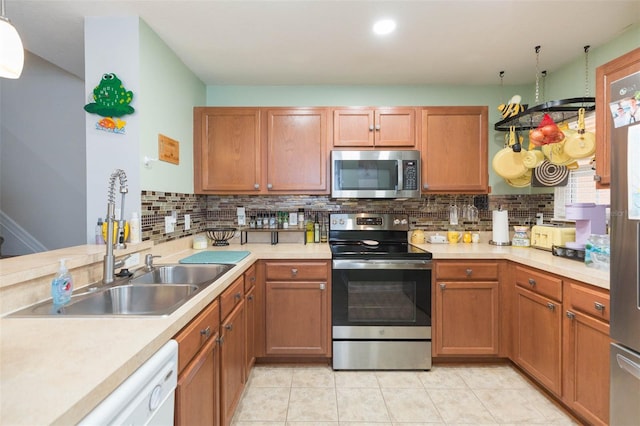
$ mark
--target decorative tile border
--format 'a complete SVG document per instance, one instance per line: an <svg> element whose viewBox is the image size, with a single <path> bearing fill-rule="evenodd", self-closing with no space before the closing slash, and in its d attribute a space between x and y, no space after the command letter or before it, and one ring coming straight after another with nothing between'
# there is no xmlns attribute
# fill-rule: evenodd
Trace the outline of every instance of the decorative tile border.
<svg viewBox="0 0 640 426"><path fill-rule="evenodd" d="M151 191L142 191L142 205L141 220L143 240L152 240L157 243L170 241L203 232L209 227L220 226L237 226L237 207L245 207L247 218L274 214L279 211L293 212L301 208L305 211L305 216L314 218L316 214L321 218L332 212L356 213L360 212L381 213L401 213L409 215L412 229L418 228L430 231L441 231L449 228L449 206L454 204L460 207L471 204L477 206L479 213L479 223L464 222L460 221L458 227L471 230L488 231L492 230L492 211L501 207L509 212L510 225L531 225L535 223L536 213L542 213L547 220L553 217L553 194L480 196L468 195L428 195L419 200L333 200L325 196L212 196ZM164 233L164 216L170 216L173 211L177 212L177 221L175 231L169 234ZM184 230L184 214L191 214L191 230Z"/></svg>

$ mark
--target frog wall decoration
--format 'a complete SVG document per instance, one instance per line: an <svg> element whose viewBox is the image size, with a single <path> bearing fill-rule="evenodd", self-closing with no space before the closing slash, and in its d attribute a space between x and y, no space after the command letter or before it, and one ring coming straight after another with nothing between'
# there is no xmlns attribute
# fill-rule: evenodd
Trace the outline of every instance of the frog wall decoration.
<svg viewBox="0 0 640 426"><path fill-rule="evenodd" d="M96 129L116 133L124 133L126 122L117 118L135 112L133 107L129 105L133 97L133 91L127 91L119 78L113 73L105 73L102 77L100 83L93 89L93 103L89 103L84 106L85 111L105 117L96 123Z"/></svg>

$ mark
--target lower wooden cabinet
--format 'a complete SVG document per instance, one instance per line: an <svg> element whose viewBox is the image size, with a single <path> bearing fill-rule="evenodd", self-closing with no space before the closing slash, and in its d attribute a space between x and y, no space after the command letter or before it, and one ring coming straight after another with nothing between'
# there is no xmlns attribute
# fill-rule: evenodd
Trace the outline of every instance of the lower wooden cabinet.
<svg viewBox="0 0 640 426"><path fill-rule="evenodd" d="M433 356L498 356L500 351L500 325L501 321L499 272L500 264L496 262L474 261L448 261L438 260L434 266L434 317Z"/></svg>
<svg viewBox="0 0 640 426"><path fill-rule="evenodd" d="M291 356L308 356L327 357L331 356L330 311L330 265L327 261L313 262L276 262L267 261L265 265L265 355L286 357Z"/></svg>
<svg viewBox="0 0 640 426"><path fill-rule="evenodd" d="M498 355L499 349L499 284L495 282L462 282L449 281L436 283L436 306L435 355Z"/></svg>
<svg viewBox="0 0 640 426"><path fill-rule="evenodd" d="M241 300L234 309L221 324L221 335L220 339L221 351L220 369L221 387L221 420L223 425L230 425L234 411L241 397L245 382L245 370L246 366L245 351L245 301Z"/></svg>
<svg viewBox="0 0 640 426"><path fill-rule="evenodd" d="M552 275L534 269L516 266L515 271L516 283L515 288L514 325L513 360L556 396L561 397L562 391L562 280Z"/></svg>
<svg viewBox="0 0 640 426"><path fill-rule="evenodd" d="M180 375L176 388L175 425L196 426L220 425L219 394L219 382L220 352L218 344L218 332L212 336L208 342Z"/></svg>
<svg viewBox="0 0 640 426"><path fill-rule="evenodd" d="M175 422L176 426L207 425L220 425L220 418L219 400L220 396L220 349L218 343L218 330L220 318L219 302L215 300L175 336L179 346L179 373L176 391Z"/></svg>
<svg viewBox="0 0 640 426"><path fill-rule="evenodd" d="M592 425L607 425L609 420L609 387L610 378L609 363L610 349L609 326L609 296L607 291L571 281L565 281L564 286L565 298L564 302L566 307L563 328L563 386L563 401L579 416Z"/></svg>

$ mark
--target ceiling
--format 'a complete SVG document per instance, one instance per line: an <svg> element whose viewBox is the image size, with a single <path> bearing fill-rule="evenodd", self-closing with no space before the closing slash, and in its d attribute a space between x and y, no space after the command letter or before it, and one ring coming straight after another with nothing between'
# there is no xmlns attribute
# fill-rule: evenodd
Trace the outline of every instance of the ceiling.
<svg viewBox="0 0 640 426"><path fill-rule="evenodd" d="M640 0L508 0L496 1L474 0L415 0L411 1L337 0L173 0L101 1L79 0L6 0L6 15L15 25L27 50L84 79L83 16L140 16L195 74L207 85L388 85L457 84L482 85L500 83L499 72L504 71L504 85L534 83L536 73L536 45L540 45L539 70L546 70L548 75L577 59L584 58L584 46L589 45L594 49L614 39L640 21ZM397 31L386 37L375 36L370 29L378 18L394 18L397 22Z"/></svg>

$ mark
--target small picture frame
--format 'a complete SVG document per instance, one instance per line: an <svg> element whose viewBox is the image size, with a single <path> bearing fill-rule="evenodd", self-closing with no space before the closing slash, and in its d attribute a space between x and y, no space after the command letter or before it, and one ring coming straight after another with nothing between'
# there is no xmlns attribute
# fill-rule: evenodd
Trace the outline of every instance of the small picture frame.
<svg viewBox="0 0 640 426"><path fill-rule="evenodd" d="M179 163L179 142L164 135L160 134L158 136L158 146L159 160L167 162L178 165Z"/></svg>

